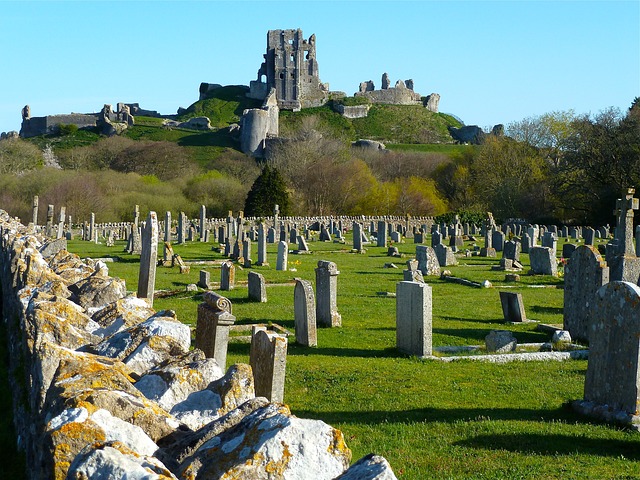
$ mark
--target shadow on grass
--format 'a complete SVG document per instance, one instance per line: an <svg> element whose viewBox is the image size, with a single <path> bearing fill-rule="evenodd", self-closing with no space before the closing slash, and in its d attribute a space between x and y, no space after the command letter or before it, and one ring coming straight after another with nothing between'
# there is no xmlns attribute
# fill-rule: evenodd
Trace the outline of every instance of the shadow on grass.
<svg viewBox="0 0 640 480"><path fill-rule="evenodd" d="M540 421L544 422L561 420L574 421L579 418L570 408L565 406L555 409L550 409L484 408L454 409L430 408L414 409L394 411L336 411L320 412L313 410L296 410L295 414L303 418L312 418L321 419L330 424L368 424L373 425L383 423L443 422L448 423L471 421Z"/></svg>
<svg viewBox="0 0 640 480"><path fill-rule="evenodd" d="M468 339L470 338L475 339L482 343L484 343L486 337L490 331L497 328L475 329L450 329L434 328L432 333L443 335ZM539 343L547 340L547 335L539 332L513 331L514 335L517 339L519 343ZM503 328L508 330L508 327Z"/></svg>
<svg viewBox="0 0 640 480"><path fill-rule="evenodd" d="M301 355L305 356L316 355L326 356L347 357L360 357L369 358L373 357L377 358L386 357L398 357L399 354L396 348L376 349L339 348L337 347L307 347L293 343L290 343L288 351L288 355ZM296 341L293 337L292 341Z"/></svg>
<svg viewBox="0 0 640 480"><path fill-rule="evenodd" d="M559 314L563 314L563 308L561 307L536 306L530 306L532 307L529 307L532 312L538 313Z"/></svg>
<svg viewBox="0 0 640 480"><path fill-rule="evenodd" d="M517 453L545 455L553 456L562 455L584 454L611 457L623 457L628 460L640 460L639 442L597 438L589 438L582 436L576 436L556 434L538 434L524 433L522 434L500 434L480 435L464 440L456 442L453 445L485 450L505 450Z"/></svg>

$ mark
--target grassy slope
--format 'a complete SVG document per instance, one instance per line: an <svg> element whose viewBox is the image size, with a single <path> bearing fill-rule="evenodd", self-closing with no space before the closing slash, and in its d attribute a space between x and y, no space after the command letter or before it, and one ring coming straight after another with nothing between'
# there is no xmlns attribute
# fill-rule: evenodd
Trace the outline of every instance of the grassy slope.
<svg viewBox="0 0 640 480"><path fill-rule="evenodd" d="M293 277L315 280L314 269L319 259L335 260L341 272L338 281L338 307L343 319L343 327L318 330L318 348L289 345L285 399L296 415L322 419L341 429L356 459L372 451L386 456L400 479L458 478L640 478L640 436L619 429L586 421L565 407L565 402L582 397L586 361L494 365L466 362L443 364L400 356L395 349L395 299L376 294L393 290L402 276L401 270L382 268L390 260L384 248L370 247L366 255L350 254L346 245L311 242L312 256L289 256L289 265L298 271L278 272L273 267L255 267L267 280L268 304L247 303L246 270L237 270L238 288L224 294L233 301L237 323L274 322L293 330ZM505 273L489 270L498 259L462 258L459 266L449 268L455 275L478 281L489 279L495 286L491 289L475 289L428 278L433 291L433 346L480 344L490 329L512 329L520 342L545 341L547 336L535 331L535 324L504 325L498 295ZM547 323L562 323L562 280L543 276L524 276L515 291L523 294L528 317ZM175 289L179 294L156 300L155 309L172 308L182 321L195 326L198 295L184 293L185 285L197 282L199 269L211 270L213 281L220 279L218 266L192 265L190 275L179 275L174 269L158 268L156 289ZM129 290L136 290L137 258L122 253L121 245L112 249L77 241L71 243L71 249L94 258L114 254L124 260L110 265L111 274L126 278ZM188 261L222 259L205 244L175 245L175 251ZM248 362L248 345L230 344L228 363ZM397 246L409 258L415 254L415 244L408 242ZM275 264L275 246L269 245L269 258ZM522 255L523 264L528 265L528 256ZM528 288L538 284L549 288Z"/></svg>

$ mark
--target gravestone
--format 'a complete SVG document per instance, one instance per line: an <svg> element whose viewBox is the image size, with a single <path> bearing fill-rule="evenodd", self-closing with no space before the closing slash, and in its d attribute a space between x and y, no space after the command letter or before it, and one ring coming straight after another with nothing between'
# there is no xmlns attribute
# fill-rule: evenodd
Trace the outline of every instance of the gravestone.
<svg viewBox="0 0 640 480"><path fill-rule="evenodd" d="M287 337L276 334L268 334L264 329L255 329L252 337L250 351L250 364L253 372L255 391L256 397L265 397L271 402L277 402L282 403L284 399L285 375L286 371Z"/></svg>
<svg viewBox="0 0 640 480"><path fill-rule="evenodd" d="M401 243L402 239L402 234L401 236L400 232L395 231L390 233L390 240L395 243Z"/></svg>
<svg viewBox="0 0 640 480"><path fill-rule="evenodd" d="M440 233L436 231L437 232L432 233L431 241L431 245L433 249L434 248L442 242L442 237Z"/></svg>
<svg viewBox="0 0 640 480"><path fill-rule="evenodd" d="M588 342L593 325L592 315L596 299L596 292L604 285L609 282L609 269L601 256L593 246L584 245L578 247L570 257L564 271L564 289L563 328L571 334L572 338Z"/></svg>
<svg viewBox="0 0 640 480"><path fill-rule="evenodd" d="M452 266L457 264L454 254L453 250L449 247L448 247L441 243L434 248L435 254L437 258L439 265L443 267L448 266Z"/></svg>
<svg viewBox="0 0 640 480"><path fill-rule="evenodd" d="M92 242L97 243L97 231L95 225L95 215L93 212L90 214L89 233L89 241ZM52 204L51 207L53 207Z"/></svg>
<svg viewBox="0 0 640 480"><path fill-rule="evenodd" d="M66 207L62 206L60 209L58 223L56 231L56 239L58 239L63 238L64 234L64 225L66 218Z"/></svg>
<svg viewBox="0 0 640 480"><path fill-rule="evenodd" d="M529 253L532 247L531 237L530 237L528 233L523 233L522 237L521 238L521 252L527 254Z"/></svg>
<svg viewBox="0 0 640 480"><path fill-rule="evenodd" d="M164 232L164 242L171 242L172 238L171 237L171 224L172 220L170 211L166 211L165 213Z"/></svg>
<svg viewBox="0 0 640 480"><path fill-rule="evenodd" d="M548 247L532 247L529 253L530 257L531 273L534 274L557 276L557 262L553 250Z"/></svg>
<svg viewBox="0 0 640 480"><path fill-rule="evenodd" d="M206 219L206 207L205 205L201 205L200 209L199 226L199 239L200 243L205 241Z"/></svg>
<svg viewBox="0 0 640 480"><path fill-rule="evenodd" d="M316 313L315 297L312 286L310 282L302 279L296 279L296 284L294 290L294 315L296 342L301 345L314 347L317 346Z"/></svg>
<svg viewBox="0 0 640 480"><path fill-rule="evenodd" d="M246 268L251 268L252 263L251 254L251 242L249 238L248 237L243 240L242 245L243 260L244 259L243 263L243 267Z"/></svg>
<svg viewBox="0 0 640 480"><path fill-rule="evenodd" d="M620 412L625 416L632 416L640 414L640 287L629 282L613 281L599 288L594 299L592 322L592 331L590 338L589 358L585 380L584 400L604 407L605 411L612 412L610 417L616 417L615 413Z"/></svg>
<svg viewBox="0 0 640 480"><path fill-rule="evenodd" d="M583 230L584 242L585 245L589 245L593 246L594 245L595 237L595 230L592 228L588 227Z"/></svg>
<svg viewBox="0 0 640 480"><path fill-rule="evenodd" d="M221 271L220 290L227 291L232 290L235 286L235 268L234 264L230 261L226 261L221 264Z"/></svg>
<svg viewBox="0 0 640 480"><path fill-rule="evenodd" d="M266 287L266 283L263 275L256 272L252 271L248 273L248 296L249 300L257 302L265 303L267 302Z"/></svg>
<svg viewBox="0 0 640 480"><path fill-rule="evenodd" d="M496 257L496 251L492 244L493 236L493 231L495 230L496 226L493 216L491 212L487 212L487 218L485 219L484 228L485 245L480 251L480 256L485 257Z"/></svg>
<svg viewBox="0 0 640 480"><path fill-rule="evenodd" d="M554 256L556 255L557 247L557 239L555 235L551 232L545 232L542 237L541 246L551 248Z"/></svg>
<svg viewBox="0 0 640 480"><path fill-rule="evenodd" d="M511 240L505 242L502 255L502 258L507 259L514 260L520 262L520 244L515 241Z"/></svg>
<svg viewBox="0 0 640 480"><path fill-rule="evenodd" d="M384 221L378 221L377 228L376 239L377 237L377 247L387 247L387 223Z"/></svg>
<svg viewBox="0 0 640 480"><path fill-rule="evenodd" d="M440 276L440 264L433 248L419 244L416 248L416 259L418 262L418 271L419 269L424 276Z"/></svg>
<svg viewBox="0 0 640 480"><path fill-rule="evenodd" d="M267 255L267 250L266 227L263 223L258 226L258 257L257 266L268 266Z"/></svg>
<svg viewBox="0 0 640 480"><path fill-rule="evenodd" d="M180 212L178 218L178 243L180 244L184 244L186 240L186 220L187 222L186 216L184 212Z"/></svg>
<svg viewBox="0 0 640 480"><path fill-rule="evenodd" d="M499 291L500 299L505 322L526 322L526 316L521 293Z"/></svg>
<svg viewBox="0 0 640 480"><path fill-rule="evenodd" d="M158 222L156 212L150 210L145 224L142 230L142 241L137 294L137 298L146 298L150 306L153 305L157 258Z"/></svg>
<svg viewBox="0 0 640 480"><path fill-rule="evenodd" d="M36 227L38 224L38 212L39 202L39 198L37 195L33 197L32 212L32 222Z"/></svg>
<svg viewBox="0 0 640 480"><path fill-rule="evenodd" d="M210 272L205 270L200 270L199 274L199 278L198 287L209 290L211 287L210 276Z"/></svg>
<svg viewBox="0 0 640 480"><path fill-rule="evenodd" d="M499 230L495 230L492 234L492 247L494 248L496 252L500 252L503 250L505 238L505 234Z"/></svg>
<svg viewBox="0 0 640 480"><path fill-rule="evenodd" d="M207 358L214 358L222 370L225 371L229 333L229 327L235 322L235 318L232 314L232 309L231 302L227 299L212 291L208 291L203 294L203 303L198 304L196 331L195 338L196 348L201 349Z"/></svg>
<svg viewBox="0 0 640 480"><path fill-rule="evenodd" d="M396 284L396 345L399 351L406 354L421 357L430 356L432 352L432 292L431 287L423 283L403 281Z"/></svg>
<svg viewBox="0 0 640 480"><path fill-rule="evenodd" d="M337 310L337 277L339 272L335 263L329 261L319 260L316 269L316 318L319 327L341 327L341 316Z"/></svg>
<svg viewBox="0 0 640 480"><path fill-rule="evenodd" d="M578 246L576 244L566 243L563 245L562 254L562 258L567 259L569 259L576 250Z"/></svg>
<svg viewBox="0 0 640 480"><path fill-rule="evenodd" d="M353 249L361 253L363 249L362 238L362 225L357 222L353 222Z"/></svg>
<svg viewBox="0 0 640 480"><path fill-rule="evenodd" d="M298 253L309 253L310 251L307 243L304 237L300 235L297 236L298 249Z"/></svg>
<svg viewBox="0 0 640 480"><path fill-rule="evenodd" d="M420 244L424 243L424 234L420 231L415 233L414 234L414 243L416 244Z"/></svg>
<svg viewBox="0 0 640 480"><path fill-rule="evenodd" d="M636 257L634 243L634 231L633 227L634 219L634 213L639 207L639 203L638 199L633 197L635 190L631 188L627 190L625 198L616 200L616 209L614 212L617 218L617 223L613 240L607 246L606 260L610 270L610 280L616 280L627 281L638 284L640 276L640 258Z"/></svg>
<svg viewBox="0 0 640 480"><path fill-rule="evenodd" d="M276 267L276 271L287 271L288 267L288 246L287 242L281 241L278 244L278 249Z"/></svg>
<svg viewBox="0 0 640 480"><path fill-rule="evenodd" d="M419 262L415 259L411 259L406 262L407 268L406 270L403 270L403 277L404 281L412 281L422 283L424 283L423 273L418 269Z"/></svg>

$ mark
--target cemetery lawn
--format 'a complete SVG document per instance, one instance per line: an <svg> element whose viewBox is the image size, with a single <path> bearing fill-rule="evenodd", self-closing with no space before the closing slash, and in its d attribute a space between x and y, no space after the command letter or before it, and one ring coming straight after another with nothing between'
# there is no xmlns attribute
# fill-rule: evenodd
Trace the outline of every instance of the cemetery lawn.
<svg viewBox="0 0 640 480"><path fill-rule="evenodd" d="M448 363L406 357L395 350L395 298L391 297L407 260L416 256L413 240L397 245L404 259L386 257L386 249L370 246L365 254L352 254L349 235L346 244L309 241L310 255L289 255L289 271L275 271L276 245L268 244L270 266L254 267L266 278L268 303L247 302L247 269L236 268L236 289L220 293L232 300L236 324L275 323L293 332L294 276L315 282L314 269L319 259L334 261L341 273L338 278L338 310L342 316L342 328L318 329L318 348L296 346L294 336L289 339L285 399L295 416L320 419L342 430L354 461L371 452L387 457L399 479L608 478L640 478L640 434L589 421L574 414L566 402L582 398L587 361L547 362L515 362L503 365L466 361ZM537 322L517 325L503 323L498 291L504 289L522 294L528 318L549 324L561 324L563 301L562 279L545 276L528 276L528 255L520 256L525 268L519 283L504 283L505 273L489 269L500 260L476 257L458 258L459 266L447 267L453 275L479 282L488 279L494 288L480 289L447 282L435 277L425 277L433 292L433 346L478 345L492 329L512 329L519 343L548 341L549 335L536 331ZM198 282L200 269L209 270L217 291L222 257L207 244L197 242L173 246L186 262L193 262L190 274L180 275L177 268L157 267L155 310L174 309L181 321L195 327L202 292L186 293L185 285ZM69 242L69 249L83 257L115 257L119 261L108 264L111 276L125 278L129 292L137 291L138 257L124 253L124 241L110 248L76 240ZM231 343L227 363L248 363L249 344ZM383 268L392 261L399 269Z"/></svg>

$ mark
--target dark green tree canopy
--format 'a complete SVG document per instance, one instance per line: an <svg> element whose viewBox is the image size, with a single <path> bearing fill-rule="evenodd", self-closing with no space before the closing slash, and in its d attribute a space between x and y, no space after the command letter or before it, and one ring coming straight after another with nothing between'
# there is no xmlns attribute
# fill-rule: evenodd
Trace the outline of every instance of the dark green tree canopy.
<svg viewBox="0 0 640 480"><path fill-rule="evenodd" d="M251 189L248 193L244 209L245 215L249 216L264 217L273 215L275 204L279 205L280 213L287 216L290 212L290 201L286 183L277 169L265 164L261 173L252 185Z"/></svg>

